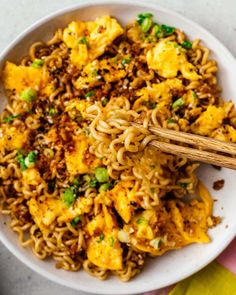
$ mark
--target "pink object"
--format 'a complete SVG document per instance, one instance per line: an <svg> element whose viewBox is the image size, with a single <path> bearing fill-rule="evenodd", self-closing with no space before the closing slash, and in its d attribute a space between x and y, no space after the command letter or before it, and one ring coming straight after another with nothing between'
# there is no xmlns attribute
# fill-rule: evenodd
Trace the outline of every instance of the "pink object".
<svg viewBox="0 0 236 295"><path fill-rule="evenodd" d="M235 274L236 274L236 237L232 242L226 249L217 259L218 262L226 268ZM146 295L167 295L168 293L172 288L173 287L168 287L156 291L145 293L143 294Z"/></svg>
<svg viewBox="0 0 236 295"><path fill-rule="evenodd" d="M229 270L235 274L236 274L236 237L232 242L226 249L217 259L218 262Z"/></svg>

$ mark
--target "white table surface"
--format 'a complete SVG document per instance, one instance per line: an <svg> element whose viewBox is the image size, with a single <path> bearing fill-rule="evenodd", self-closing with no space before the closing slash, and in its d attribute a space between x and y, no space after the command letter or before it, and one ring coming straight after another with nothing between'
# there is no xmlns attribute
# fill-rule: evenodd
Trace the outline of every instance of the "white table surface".
<svg viewBox="0 0 236 295"><path fill-rule="evenodd" d="M173 0L156 0L156 2L164 7L175 10L200 24L216 36L233 54L236 58L236 0ZM58 285L45 279L38 274L34 273L19 261L0 243L0 295L79 295L86 294L72 290ZM79 2L79 0L0 0L0 51L4 49L19 33L40 18L54 11L64 7L73 5Z"/></svg>

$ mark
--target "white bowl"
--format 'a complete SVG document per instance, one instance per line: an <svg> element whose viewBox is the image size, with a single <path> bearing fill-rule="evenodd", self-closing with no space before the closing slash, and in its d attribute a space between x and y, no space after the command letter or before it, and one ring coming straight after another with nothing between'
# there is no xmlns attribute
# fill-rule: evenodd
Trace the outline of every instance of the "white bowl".
<svg viewBox="0 0 236 295"><path fill-rule="evenodd" d="M74 273L56 269L52 260L40 261L33 255L29 249L22 249L18 242L17 236L4 222L9 220L0 215L0 239L12 253L33 270L53 281L71 288L99 294L135 294L160 288L167 286L185 278L198 271L217 257L227 246L236 234L236 173L227 169L218 171L208 166L204 166L199 171L199 175L209 189L216 200L214 204L214 214L223 217L222 223L215 228L209 231L212 242L208 244L194 244L177 251L169 252L161 257L149 260L141 274L137 276L129 282L123 283L113 276L105 281L101 281L89 275L84 271ZM49 39L57 28L66 26L72 20L80 19L85 20L92 20L98 16L109 14L117 18L123 25L134 19L139 12L149 12L153 13L157 21L179 28L186 32L190 39L199 38L203 40L207 47L212 49L212 57L217 60L219 67L219 77L220 83L223 88L223 98L236 101L236 89L235 85L236 69L236 62L227 49L215 38L200 26L178 14L155 5L133 0L122 0L108 1L89 1L83 2L74 7L51 14L33 25L17 38L0 56L0 69L6 60L17 62L26 54L29 47L35 41ZM212 190L212 181L225 178L225 185L223 189L217 192ZM0 86L0 94L2 100L3 90Z"/></svg>

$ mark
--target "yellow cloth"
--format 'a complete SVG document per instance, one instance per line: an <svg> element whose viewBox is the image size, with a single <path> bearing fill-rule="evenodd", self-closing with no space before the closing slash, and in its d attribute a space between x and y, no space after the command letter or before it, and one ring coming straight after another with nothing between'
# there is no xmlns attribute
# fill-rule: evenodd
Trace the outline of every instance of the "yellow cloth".
<svg viewBox="0 0 236 295"><path fill-rule="evenodd" d="M168 295L236 295L236 276L218 263L217 262L213 262L194 275L184 280L177 284L173 290Z"/></svg>

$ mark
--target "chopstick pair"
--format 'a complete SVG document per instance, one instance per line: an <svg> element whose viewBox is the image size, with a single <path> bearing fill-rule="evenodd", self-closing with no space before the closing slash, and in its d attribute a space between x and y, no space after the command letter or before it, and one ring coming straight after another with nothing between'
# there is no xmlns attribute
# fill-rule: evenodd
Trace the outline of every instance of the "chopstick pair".
<svg viewBox="0 0 236 295"><path fill-rule="evenodd" d="M155 147L164 152L176 155L185 157L192 160L206 163L221 167L229 168L235 170L236 170L236 158L231 157L236 155L236 144L232 143L225 142L218 140L184 132L161 128L159 127L149 127L148 129L151 133L156 135L161 138L168 139L181 143L189 144L195 147L190 147L182 146L173 143L169 143L157 140L152 140L149 144ZM143 128L143 126L137 123L132 123L132 125L138 128ZM223 152L229 155L223 155L215 153L217 152ZM198 146L204 149L204 150L197 149Z"/></svg>

